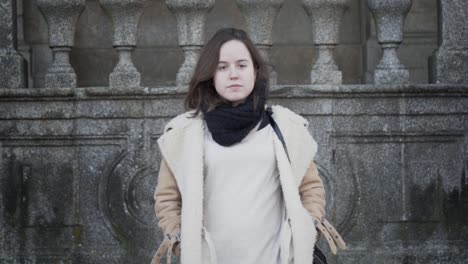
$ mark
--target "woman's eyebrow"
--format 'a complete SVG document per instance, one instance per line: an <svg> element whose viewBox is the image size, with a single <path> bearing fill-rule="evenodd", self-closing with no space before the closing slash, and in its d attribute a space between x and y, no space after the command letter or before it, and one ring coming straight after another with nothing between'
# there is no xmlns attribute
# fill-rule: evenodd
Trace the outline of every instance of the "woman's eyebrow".
<svg viewBox="0 0 468 264"><path fill-rule="evenodd" d="M241 59L239 60L235 61L237 62L246 62L249 60L245 59ZM219 61L218 64L224 63L228 63L229 62L223 61Z"/></svg>

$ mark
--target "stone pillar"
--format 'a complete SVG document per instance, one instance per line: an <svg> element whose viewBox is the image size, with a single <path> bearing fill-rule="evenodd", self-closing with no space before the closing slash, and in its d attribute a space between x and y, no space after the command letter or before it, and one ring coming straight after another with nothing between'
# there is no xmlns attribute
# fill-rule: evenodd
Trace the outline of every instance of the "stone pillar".
<svg viewBox="0 0 468 264"><path fill-rule="evenodd" d="M303 6L312 21L313 38L314 43L318 50L318 56L317 60L313 66L310 75L312 84L342 84L342 73L338 68L334 59L334 50L339 40L340 27L344 13L350 6L350 0L302 0Z"/></svg>
<svg viewBox="0 0 468 264"><path fill-rule="evenodd" d="M259 50L264 60L269 66L270 84L277 84L277 74L271 63L270 56L270 50L273 43L272 35L273 31L273 24L276 17L284 2L284 0L235 0L238 6L245 18L247 23L247 30L250 37Z"/></svg>
<svg viewBox="0 0 468 264"><path fill-rule="evenodd" d="M215 3L215 0L186 0L182 1L178 0L166 0L165 2L170 11L173 13L177 21L178 42L184 53L185 58L183 64L179 69L176 78L176 84L179 86L186 85L189 83L194 71L195 66L199 58L202 46L204 45L205 27L207 14L211 10Z"/></svg>
<svg viewBox="0 0 468 264"><path fill-rule="evenodd" d="M409 82L409 70L403 65L401 63L397 55L397 50L403 39L403 30L404 20L410 9L412 4L412 0L367 0L368 7L372 14L376 25L377 39L383 50L383 55L373 74L373 82L376 84L403 84Z"/></svg>
<svg viewBox="0 0 468 264"><path fill-rule="evenodd" d="M76 87L77 79L76 74L69 61L69 54L74 44L74 37L76 24L79 16L85 5L85 0L37 0L37 4L41 12L47 21L49 32L49 46L51 47L53 54L53 61L45 77L45 86L49 88L70 87Z"/></svg>
<svg viewBox="0 0 468 264"><path fill-rule="evenodd" d="M4 0L0 2L0 88L20 88L25 87L25 74L24 69L25 65L22 57L16 50L16 30L17 32L16 23L16 0Z"/></svg>
<svg viewBox="0 0 468 264"><path fill-rule="evenodd" d="M26 42L24 34L24 0L17 0L17 30L17 48L18 52L22 55L25 60L25 76L26 74L25 82L25 86L30 88L34 87L33 77L31 71L31 63L32 59L31 52L31 46Z"/></svg>
<svg viewBox="0 0 468 264"><path fill-rule="evenodd" d="M439 15L438 19L439 27L439 47L434 53L431 58L432 62L430 76L430 82L435 83L454 83L459 84L464 83L468 83L468 0L438 0Z"/></svg>
<svg viewBox="0 0 468 264"><path fill-rule="evenodd" d="M118 62L109 77L109 87L140 87L141 75L134 65L131 56L133 51L136 46L137 34L137 29L140 17L144 9L145 4L147 0L99 0L100 3L111 18L113 23L113 29L114 37L113 44L118 53L119 58Z"/></svg>

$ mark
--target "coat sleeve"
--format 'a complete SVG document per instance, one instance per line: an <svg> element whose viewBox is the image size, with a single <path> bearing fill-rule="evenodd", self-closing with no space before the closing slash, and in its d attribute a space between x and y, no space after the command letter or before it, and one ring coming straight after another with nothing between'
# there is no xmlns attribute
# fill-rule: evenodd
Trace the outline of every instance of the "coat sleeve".
<svg viewBox="0 0 468 264"><path fill-rule="evenodd" d="M182 202L181 195L174 176L164 159L163 159L160 166L158 180L154 196L155 204L155 210L158 221L158 225L162 230L164 238L153 259L152 264L159 263L163 255L167 252L167 258L170 258L173 253L179 256L180 252L180 246L179 248L180 236L181 212Z"/></svg>
<svg viewBox="0 0 468 264"><path fill-rule="evenodd" d="M310 213L314 220L314 223L318 232L319 236L323 236L327 241L332 252L336 254L337 250L337 246L342 249L346 249L346 244L336 230L325 218L325 204L326 206L325 193L323 183L318 173L317 167L312 160L299 188L302 203L305 209Z"/></svg>
<svg viewBox="0 0 468 264"><path fill-rule="evenodd" d="M155 206L156 215L158 219L158 225L162 230L164 234L168 234L172 233L178 228L180 228L181 216L181 205L182 207L181 195L176 182L174 176L168 167L164 159L161 162L158 179L158 183L154 194Z"/></svg>

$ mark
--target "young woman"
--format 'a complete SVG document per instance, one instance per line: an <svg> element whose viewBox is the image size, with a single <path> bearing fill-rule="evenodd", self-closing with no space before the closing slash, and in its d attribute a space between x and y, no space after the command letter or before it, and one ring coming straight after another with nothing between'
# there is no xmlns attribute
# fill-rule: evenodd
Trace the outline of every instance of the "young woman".
<svg viewBox="0 0 468 264"><path fill-rule="evenodd" d="M325 211L324 188L313 160L317 146L308 131L308 122L298 115L281 106L265 107L268 91L268 71L258 51L243 30L230 28L219 30L207 44L200 57L190 84L185 104L190 111L175 118L168 123L158 142L162 155L162 159L155 195L155 210L165 238L152 261L158 264L164 254L170 260L173 253L180 255L181 264L313 264L314 244L319 233L329 242L332 252L336 254L336 247L346 248L344 242L334 228L324 219Z"/></svg>

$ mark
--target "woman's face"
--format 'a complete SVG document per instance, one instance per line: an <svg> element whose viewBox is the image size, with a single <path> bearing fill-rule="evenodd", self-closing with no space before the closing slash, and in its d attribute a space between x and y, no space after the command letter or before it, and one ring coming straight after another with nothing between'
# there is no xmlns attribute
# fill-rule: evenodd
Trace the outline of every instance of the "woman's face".
<svg viewBox="0 0 468 264"><path fill-rule="evenodd" d="M245 45L241 41L235 40L230 40L222 45L220 49L220 53L218 65L214 75L214 85L218 94L225 99L230 102L235 106L245 101L252 91L255 83L256 73L250 53Z"/></svg>

